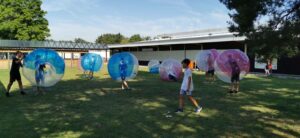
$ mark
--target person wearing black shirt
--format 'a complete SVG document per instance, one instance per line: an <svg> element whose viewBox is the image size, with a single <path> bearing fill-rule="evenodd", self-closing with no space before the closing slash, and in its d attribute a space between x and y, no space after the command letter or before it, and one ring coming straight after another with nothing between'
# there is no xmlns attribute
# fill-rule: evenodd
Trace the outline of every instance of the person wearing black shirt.
<svg viewBox="0 0 300 138"><path fill-rule="evenodd" d="M22 52L18 51L17 50L15 58L14 56L13 58L10 72L10 80L8 85L7 88L6 96L8 97L10 96L9 92L11 88L11 87L15 81L17 81L19 85L20 93L23 95L25 95L25 92L23 90L23 86L21 78L20 71L19 72L20 67L23 67L22 63L23 57L23 56Z"/></svg>
<svg viewBox="0 0 300 138"><path fill-rule="evenodd" d="M230 55L229 57L228 55L228 62L231 69L231 88L229 92L230 93L235 93L239 92L239 89L240 85L239 87L240 77L240 73L241 71L239 66L236 60Z"/></svg>

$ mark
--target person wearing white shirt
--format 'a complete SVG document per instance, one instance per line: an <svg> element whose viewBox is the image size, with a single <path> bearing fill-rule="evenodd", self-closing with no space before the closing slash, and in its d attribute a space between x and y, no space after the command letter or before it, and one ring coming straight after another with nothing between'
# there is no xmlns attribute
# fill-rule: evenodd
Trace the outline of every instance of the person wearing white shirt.
<svg viewBox="0 0 300 138"><path fill-rule="evenodd" d="M182 82L181 89L179 95L179 107L176 111L176 113L180 113L183 112L184 100L184 95L188 96L189 100L196 106L196 108L195 112L198 113L202 110L202 107L199 106L196 100L192 97L192 93L194 89L193 85L192 76L192 72L188 65L190 64L190 60L189 59L185 59L182 61L182 65L185 70L184 73L184 77Z"/></svg>

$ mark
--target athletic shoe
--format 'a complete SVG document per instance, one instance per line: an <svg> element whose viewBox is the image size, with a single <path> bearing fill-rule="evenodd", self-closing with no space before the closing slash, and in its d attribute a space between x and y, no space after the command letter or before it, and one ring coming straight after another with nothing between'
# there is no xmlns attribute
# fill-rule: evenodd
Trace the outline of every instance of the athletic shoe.
<svg viewBox="0 0 300 138"><path fill-rule="evenodd" d="M174 112L177 113L182 113L183 111L183 109L179 109L179 108Z"/></svg>
<svg viewBox="0 0 300 138"><path fill-rule="evenodd" d="M198 108L195 110L195 113L200 113L202 109L202 107Z"/></svg>
<svg viewBox="0 0 300 138"><path fill-rule="evenodd" d="M231 90L227 92L231 94L235 92Z"/></svg>
<svg viewBox="0 0 300 138"><path fill-rule="evenodd" d="M23 95L25 95L27 94L23 91L19 92Z"/></svg>
<svg viewBox="0 0 300 138"><path fill-rule="evenodd" d="M10 97L10 95L7 91L6 93L6 97Z"/></svg>

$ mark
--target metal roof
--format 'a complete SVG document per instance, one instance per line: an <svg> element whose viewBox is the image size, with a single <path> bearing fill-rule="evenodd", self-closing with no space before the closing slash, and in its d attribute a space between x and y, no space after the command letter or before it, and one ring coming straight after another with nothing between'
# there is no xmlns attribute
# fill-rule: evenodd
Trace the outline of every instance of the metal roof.
<svg viewBox="0 0 300 138"><path fill-rule="evenodd" d="M163 34L156 36L159 38L167 37L174 38L182 38L187 37L200 36L212 34L216 35L217 34L221 34L230 33L227 28L215 28L211 29L208 29L198 30L186 32L180 32L167 34Z"/></svg>
<svg viewBox="0 0 300 138"><path fill-rule="evenodd" d="M138 47L157 46L164 46L180 44L189 44L206 43L225 42L230 42L232 41L239 42L243 41L247 38L243 36L235 36L235 33L225 32L219 33L215 32L213 35L213 33L197 35L192 36L192 35L187 36L183 37L174 38L164 39L155 40L138 42L137 43L121 44L116 44L108 45L109 48L114 48L133 47Z"/></svg>
<svg viewBox="0 0 300 138"><path fill-rule="evenodd" d="M79 43L64 41L31 41L13 40L0 40L0 49L27 49L44 48L48 48L60 50L104 50L108 49L107 45L98 44L92 43Z"/></svg>

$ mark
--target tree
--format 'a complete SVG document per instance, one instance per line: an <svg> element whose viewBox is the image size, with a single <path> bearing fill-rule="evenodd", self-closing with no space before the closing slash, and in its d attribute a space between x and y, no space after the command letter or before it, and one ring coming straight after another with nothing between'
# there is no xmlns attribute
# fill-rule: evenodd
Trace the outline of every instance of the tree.
<svg viewBox="0 0 300 138"><path fill-rule="evenodd" d="M136 35L132 35L129 39L130 44L131 43L136 42L143 41L143 38L138 34L134 34Z"/></svg>
<svg viewBox="0 0 300 138"><path fill-rule="evenodd" d="M87 43L89 42L81 38L75 38L74 41L76 43Z"/></svg>
<svg viewBox="0 0 300 138"><path fill-rule="evenodd" d="M31 40L44 40L49 36L50 36L48 27L48 23L47 18L46 20L44 16L45 16L46 12L41 9L42 0L0 0L0 39L4 39Z"/></svg>
<svg viewBox="0 0 300 138"><path fill-rule="evenodd" d="M118 33L119 34L104 34L100 36L96 39L96 43L105 44L120 44L122 40L124 37L122 34Z"/></svg>
<svg viewBox="0 0 300 138"><path fill-rule="evenodd" d="M300 50L300 0L220 0L230 11L229 15L232 20L233 21L229 21L229 30L232 32L238 32L240 36L246 36L247 38L246 42L250 48L250 54L267 59L278 58L285 56L291 57L295 56L300 53L299 48Z"/></svg>
<svg viewBox="0 0 300 138"><path fill-rule="evenodd" d="M124 37L120 43L121 44L128 44L129 42L129 38L125 37Z"/></svg>
<svg viewBox="0 0 300 138"><path fill-rule="evenodd" d="M147 36L143 38L143 40L150 41L151 39L151 37L149 36Z"/></svg>

